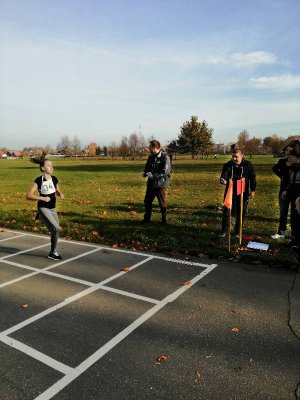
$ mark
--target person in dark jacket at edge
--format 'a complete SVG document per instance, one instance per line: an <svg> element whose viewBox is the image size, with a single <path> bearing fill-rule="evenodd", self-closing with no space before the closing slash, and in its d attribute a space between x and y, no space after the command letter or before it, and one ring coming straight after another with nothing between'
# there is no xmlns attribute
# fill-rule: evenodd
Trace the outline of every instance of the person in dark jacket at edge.
<svg viewBox="0 0 300 400"><path fill-rule="evenodd" d="M243 195L243 221L245 220L245 216L247 211L249 198L253 199L255 195L256 185L256 176L254 168L251 162L244 159L243 151L236 145L231 146L232 152L232 159L223 165L220 181L221 184L226 185L224 196L225 199L229 184L230 177L233 181L232 215L235 216L234 236L239 236L240 222L240 202L241 196L237 194L237 181L242 178L245 178L245 191ZM227 236L229 225L229 212L228 208L224 206L222 220L222 232L220 236L223 237Z"/></svg>
<svg viewBox="0 0 300 400"><path fill-rule="evenodd" d="M288 213L290 205L290 200L289 196L282 198L282 193L284 190L284 182L288 179L287 175L289 174L289 168L291 165L291 160L290 151L294 148L289 145L283 150L285 150L287 157L279 159L276 165L272 166L272 170L280 179L280 186L278 195L279 205L279 214L280 212L279 221L278 232L270 236L273 239L281 239L285 238L286 234L287 223Z"/></svg>
<svg viewBox="0 0 300 400"><path fill-rule="evenodd" d="M300 185L300 147L296 147L290 151L290 155L292 156L291 163L289 170L288 179L284 183L284 191L281 193L283 198L289 197L291 204L291 232L292 238L291 245L292 245L291 249L298 259L300 259L300 215L298 211L299 209Z"/></svg>
<svg viewBox="0 0 300 400"><path fill-rule="evenodd" d="M166 225L167 221L167 202L166 204L167 187L169 184L171 173L171 165L169 156L161 150L160 142L156 140L151 140L149 143L149 148L150 154L148 158L144 169L141 175L144 177L148 177L146 193L144 199L145 211L143 223L150 223L152 212L152 204L155 198L157 198L160 206L161 214L161 222Z"/></svg>

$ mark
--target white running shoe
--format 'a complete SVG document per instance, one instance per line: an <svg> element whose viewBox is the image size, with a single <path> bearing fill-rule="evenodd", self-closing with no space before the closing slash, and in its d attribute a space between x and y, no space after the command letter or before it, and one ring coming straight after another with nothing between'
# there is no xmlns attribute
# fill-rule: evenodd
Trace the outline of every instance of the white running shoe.
<svg viewBox="0 0 300 400"><path fill-rule="evenodd" d="M285 234L281 234L277 233L273 235L271 235L272 240L273 239L284 239L285 238Z"/></svg>

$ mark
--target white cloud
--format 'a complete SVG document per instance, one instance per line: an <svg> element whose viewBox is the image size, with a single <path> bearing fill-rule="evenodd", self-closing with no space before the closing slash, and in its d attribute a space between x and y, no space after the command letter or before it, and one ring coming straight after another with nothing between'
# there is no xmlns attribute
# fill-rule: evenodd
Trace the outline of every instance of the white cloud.
<svg viewBox="0 0 300 400"><path fill-rule="evenodd" d="M264 76L257 78L252 78L251 81L255 88L260 89L264 89L276 91L281 91L300 90L300 75L295 75L285 74L287 75L275 76L270 76L268 77Z"/></svg>
<svg viewBox="0 0 300 400"><path fill-rule="evenodd" d="M256 65L267 64L274 64L276 61L276 56L273 54L268 52L262 51L255 51L257 52L241 53L235 53L230 56L230 58L233 62L235 67L251 67Z"/></svg>

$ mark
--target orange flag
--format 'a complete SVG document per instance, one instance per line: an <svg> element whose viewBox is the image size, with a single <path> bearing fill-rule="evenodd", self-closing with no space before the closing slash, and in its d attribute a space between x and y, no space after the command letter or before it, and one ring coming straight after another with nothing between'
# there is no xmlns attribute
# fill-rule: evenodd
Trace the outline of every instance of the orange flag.
<svg viewBox="0 0 300 400"><path fill-rule="evenodd" d="M237 180L237 195L241 195L240 194L245 192L245 178L240 178L242 179Z"/></svg>
<svg viewBox="0 0 300 400"><path fill-rule="evenodd" d="M229 209L233 208L232 207L233 188L233 181L232 179L229 180L229 184L225 199L223 205Z"/></svg>

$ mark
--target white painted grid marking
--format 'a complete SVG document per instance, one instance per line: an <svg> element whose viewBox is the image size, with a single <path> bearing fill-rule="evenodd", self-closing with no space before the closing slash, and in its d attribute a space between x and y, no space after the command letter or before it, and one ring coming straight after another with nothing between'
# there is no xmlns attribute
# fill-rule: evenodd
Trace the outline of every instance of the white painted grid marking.
<svg viewBox="0 0 300 400"><path fill-rule="evenodd" d="M34 400L49 400L62 390L100 359L109 351L117 345L141 325L165 306L170 300L171 298L175 299L206 275L204 274L200 274L192 279L191 285L182 287L168 296L142 315L108 342L75 368L41 394ZM215 264L208 267L210 272L218 265Z"/></svg>
<svg viewBox="0 0 300 400"><path fill-rule="evenodd" d="M45 354L38 351L33 348L22 343L10 337L5 336L0 334L0 341L6 344L11 347L16 349L41 362L58 371L64 374L67 374L69 373L74 369L50 357Z"/></svg>
<svg viewBox="0 0 300 400"><path fill-rule="evenodd" d="M40 269L35 269L35 271L30 274L25 275L21 277L4 283L0 285L0 288L13 284L17 282L31 277L38 274L44 273L49 270L56 267L70 262L80 258L98 251L102 250L102 247L98 247L85 253L80 254L71 258L67 259L44 268ZM18 266L22 266L22 264L20 264L12 262L7 262L7 260L2 260L0 259L1 262L4 262L8 264L13 263L10 265ZM29 267L32 268L34 267Z"/></svg>
<svg viewBox="0 0 300 400"><path fill-rule="evenodd" d="M48 309L43 311L28 319L6 330L1 332L1 335L8 335L22 328L59 309L85 296L90 294L99 289L104 285L109 282L127 273L128 272L122 271L96 284L92 287L90 287L70 297L65 299L64 301L53 306ZM148 257L148 259L144 259L130 268L132 270L145 263L149 261L153 257Z"/></svg>
<svg viewBox="0 0 300 400"><path fill-rule="evenodd" d="M16 236L11 236L7 238L0 239L0 242L2 242L10 240L17 238L19 238L27 235L25 234L20 234Z"/></svg>
<svg viewBox="0 0 300 400"><path fill-rule="evenodd" d="M206 269L191 280L189 286L183 286L160 301L142 296L131 294L132 296L140 300L149 301L157 304L132 323L89 357L75 368L71 368L48 356L8 336L10 334L54 311L96 290L101 289L115 292L116 293L130 295L130 293L102 286L127 272L123 271L97 284L67 299L55 306L31 318L4 331L0 335L0 340L4 343L17 349L55 369L65 374L63 378L58 381L34 400L45 400L50 399L58 393L79 376L131 333L156 313L168 303L172 302L197 282L218 266L215 264L205 264L182 260L178 260L170 258L152 255L141 253L119 249L113 249L107 248L108 251L146 256L147 258L129 268L131 270L153 259L158 259L183 264L200 266ZM48 270L64 263L91 253L95 251L106 249L103 247L98 247L92 251L46 268L34 272L25 276L26 277L40 273L44 273ZM15 255L23 252L13 254ZM88 245L94 247L93 245Z"/></svg>

